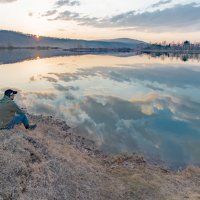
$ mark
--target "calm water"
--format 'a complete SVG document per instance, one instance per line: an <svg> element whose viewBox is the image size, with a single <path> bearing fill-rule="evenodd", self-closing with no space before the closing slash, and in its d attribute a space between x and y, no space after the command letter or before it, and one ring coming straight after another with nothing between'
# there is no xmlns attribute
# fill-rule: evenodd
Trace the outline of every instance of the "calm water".
<svg viewBox="0 0 200 200"><path fill-rule="evenodd" d="M52 115L66 120L68 124L72 126L75 133L84 135L95 140L98 146L105 151L114 153L123 152L140 152L152 160L165 162L169 167L176 168L183 167L188 164L200 165L200 63L195 60L184 62L177 58L165 58L167 57L154 58L146 55L134 56L128 56L90 55L84 55L80 56L75 56L55 57L32 60L9 64L0 64L0 85L1 93L6 88L17 88L21 93L17 96L16 100L21 107L27 108L28 112L38 114Z"/></svg>

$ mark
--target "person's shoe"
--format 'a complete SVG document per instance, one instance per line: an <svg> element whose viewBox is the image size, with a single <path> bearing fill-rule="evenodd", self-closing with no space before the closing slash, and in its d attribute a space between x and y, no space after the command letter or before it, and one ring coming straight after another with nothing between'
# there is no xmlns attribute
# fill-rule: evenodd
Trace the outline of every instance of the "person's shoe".
<svg viewBox="0 0 200 200"><path fill-rule="evenodd" d="M26 126L26 129L33 130L38 126L35 124L34 125L30 125Z"/></svg>

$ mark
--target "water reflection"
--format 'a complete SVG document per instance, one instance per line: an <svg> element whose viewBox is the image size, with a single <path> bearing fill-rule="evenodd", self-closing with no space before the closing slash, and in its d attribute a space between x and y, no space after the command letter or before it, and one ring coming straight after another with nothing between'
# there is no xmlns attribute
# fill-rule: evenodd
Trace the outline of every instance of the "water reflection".
<svg viewBox="0 0 200 200"><path fill-rule="evenodd" d="M164 61L158 58L150 60L148 56L121 57L115 57L106 55L102 56L93 56L72 57L62 57L43 59L37 61L31 61L10 65L2 65L0 74L1 86L2 91L6 88L11 87L20 88L20 93L17 98L18 103L23 107L27 107L29 112L51 115L65 120L72 126L75 133L82 134L95 140L99 147L105 151L114 153L126 151L130 152L135 151L144 153L147 157L166 162L170 167L175 168L182 167L188 164L193 164L200 165L199 149L200 141L200 83L199 79L200 75L200 68L198 63L166 60ZM20 78L11 75L15 72L20 70Z"/></svg>
<svg viewBox="0 0 200 200"><path fill-rule="evenodd" d="M37 60L43 58L47 58L61 56L73 56L88 55L88 53L67 52L60 49L50 49L46 50L30 49L0 49L0 64L6 64L20 62L27 60ZM200 54L184 53L186 54L174 53L154 52L150 52L152 53L147 53L145 54L149 55L149 59L155 58L159 58L163 61L170 59L171 60L180 60L185 62L188 61L193 61L200 62ZM129 57L140 54L141 53L135 52L132 52L128 53L110 53L110 55L117 57ZM94 55L96 54L98 57L98 53L91 53L89 54Z"/></svg>
<svg viewBox="0 0 200 200"><path fill-rule="evenodd" d="M191 60L198 60L196 61L200 62L200 54L196 53L183 53L185 54L178 53L174 53L176 52L172 53L156 52L152 52L150 53L146 53L146 54L151 56L152 57L157 57L163 59L161 60L165 60L167 58L174 59L178 60L177 59L181 60L185 62Z"/></svg>
<svg viewBox="0 0 200 200"><path fill-rule="evenodd" d="M49 73L48 76L42 76L43 79L53 79L52 83L53 82L57 82L58 78L60 81L69 82L79 80L82 78L87 78L96 76L100 78L111 80L117 82L133 82L137 80L142 81L150 81L147 85L153 89L155 88L149 83L157 82L158 84L162 84L171 87L177 87L184 88L192 86L200 86L200 71L194 71L188 68L179 67L175 67L171 68L170 65L165 64L165 67L155 64L149 65L148 68L138 68L133 70L134 65L131 67L123 67L119 68L111 67L94 67L91 69L80 69L74 73ZM54 75L57 79L50 77ZM162 88L157 88L158 90L162 90Z"/></svg>
<svg viewBox="0 0 200 200"><path fill-rule="evenodd" d="M199 163L198 154L199 156L200 151L196 144L200 145L200 136L198 126L196 119L200 119L198 112L200 109L200 104L195 104L195 102L188 102L186 106L184 105L185 99L175 99L172 97L165 97L154 95L148 96L136 101L125 101L121 99L112 97L87 97L80 105L79 116L80 110L85 113L81 116L86 116L79 127L80 130L95 132L97 131L98 139L97 141L101 147L103 149L110 152L133 151L141 150L147 154L150 151L149 156L156 158L161 158L171 165L183 165L187 163ZM192 110L197 110L195 117L191 114ZM175 154L179 154L178 158Z"/></svg>
<svg viewBox="0 0 200 200"><path fill-rule="evenodd" d="M10 49L4 50L6 49L0 49L0 64L4 64L20 62L27 60L37 60L41 58L46 58L56 56L63 56L74 55L73 51L72 53L70 53L62 50L56 49L41 50L33 49Z"/></svg>
<svg viewBox="0 0 200 200"><path fill-rule="evenodd" d="M81 52L83 53L64 51L61 49L48 49L44 50L32 49L0 49L0 64L6 64L20 62L27 60L37 60L41 58L46 58L60 56L74 56L92 54L97 54L98 56L98 53L87 53ZM119 57L127 57L132 56L136 54L137 53L134 52L130 53L110 53L111 55ZM104 54L103 52L102 54Z"/></svg>

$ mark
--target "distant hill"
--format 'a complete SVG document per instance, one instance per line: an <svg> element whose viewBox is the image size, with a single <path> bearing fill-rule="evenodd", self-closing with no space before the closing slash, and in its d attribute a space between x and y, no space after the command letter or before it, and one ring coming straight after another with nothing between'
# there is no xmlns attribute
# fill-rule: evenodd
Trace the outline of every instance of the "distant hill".
<svg viewBox="0 0 200 200"><path fill-rule="evenodd" d="M115 38L117 39L113 39L101 40L99 41L112 42L117 42L129 44L135 44L133 45L142 44L147 44L147 43L142 41L128 38Z"/></svg>
<svg viewBox="0 0 200 200"><path fill-rule="evenodd" d="M109 40L86 40L64 39L60 38L44 37L40 37L38 38L33 35L24 34L22 33L4 30L0 30L0 48L9 48L18 47L22 48L27 47L46 47L67 49L72 48L129 48L134 49L139 46L137 45L146 44L145 42L126 38L122 38Z"/></svg>

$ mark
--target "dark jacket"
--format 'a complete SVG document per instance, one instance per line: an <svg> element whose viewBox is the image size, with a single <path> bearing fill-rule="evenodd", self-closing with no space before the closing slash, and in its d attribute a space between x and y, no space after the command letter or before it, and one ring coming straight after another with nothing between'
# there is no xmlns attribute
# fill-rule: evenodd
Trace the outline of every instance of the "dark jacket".
<svg viewBox="0 0 200 200"><path fill-rule="evenodd" d="M11 121L15 114L15 113L18 114L24 114L24 112L19 108L15 102L8 97L9 96L4 95L4 96L0 101L0 129L5 128L10 121Z"/></svg>

